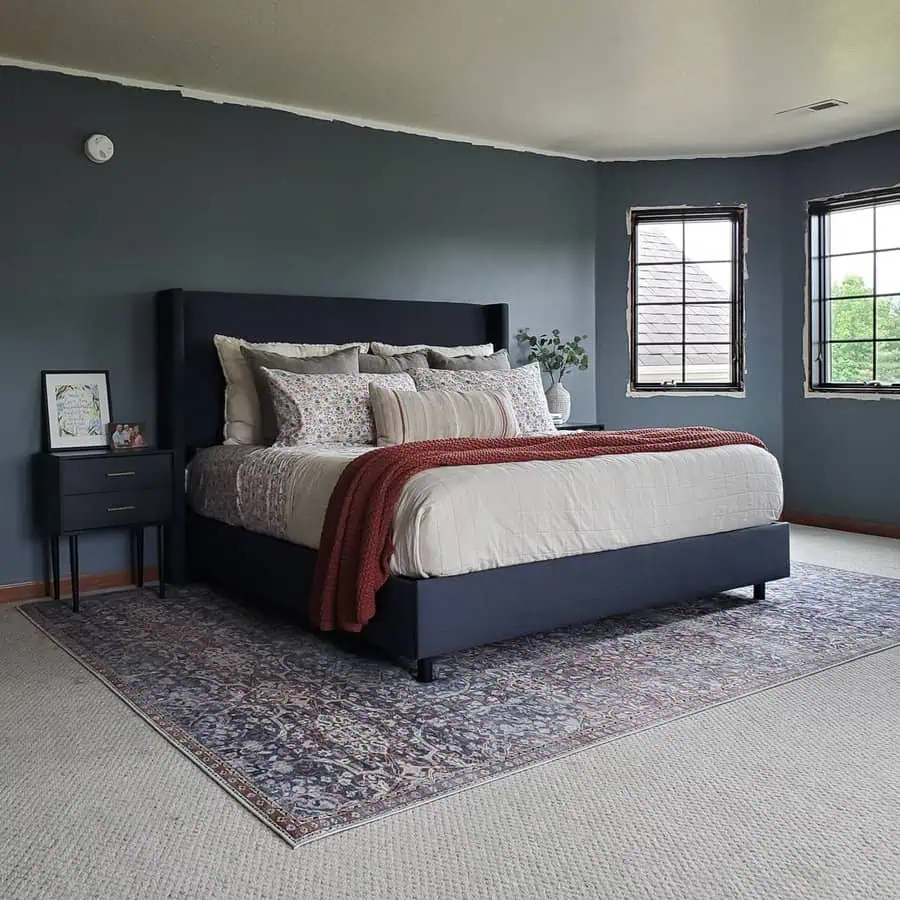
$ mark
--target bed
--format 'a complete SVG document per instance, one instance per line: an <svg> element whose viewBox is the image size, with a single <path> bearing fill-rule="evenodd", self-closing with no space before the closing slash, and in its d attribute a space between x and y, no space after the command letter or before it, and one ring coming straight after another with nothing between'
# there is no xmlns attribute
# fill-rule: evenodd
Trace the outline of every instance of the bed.
<svg viewBox="0 0 900 900"><path fill-rule="evenodd" d="M753 584L755 598L764 596L766 582L789 575L788 525L778 522L771 496L745 507L723 508L713 497L693 515L710 515L709 533L649 526L635 519L626 542L616 532L614 515L603 528L602 540L579 544L577 534L556 559L537 558L527 549L518 555L508 548L475 562L461 551L448 562L417 546L391 566L393 574L377 595L377 611L360 636L395 659L412 661L419 681L432 680L434 659L442 654L650 606L668 604ZM161 446L174 450L179 465L200 467L213 454L233 454L234 448L211 449L222 442L224 383L212 339L217 332L256 341L338 342L376 340L398 344L422 343L509 346L507 305L231 294L169 290L157 295L158 434ZM272 514L273 528L250 528L238 517L207 508L195 493L191 504L181 484L176 487L175 519L168 533L169 578L173 581L202 580L251 598L288 607L305 619L317 552L308 520L294 526ZM700 475L670 472L669 482L691 492ZM758 473L751 472L741 495L754 495L750 485ZM354 452L332 447L333 455L351 458ZM243 450L263 460L268 451ZM512 526L500 522L500 534Z"/></svg>

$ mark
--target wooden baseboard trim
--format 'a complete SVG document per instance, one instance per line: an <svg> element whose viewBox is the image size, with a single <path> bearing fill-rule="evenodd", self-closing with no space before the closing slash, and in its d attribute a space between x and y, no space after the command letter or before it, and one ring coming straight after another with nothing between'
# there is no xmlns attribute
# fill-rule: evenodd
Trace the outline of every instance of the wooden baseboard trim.
<svg viewBox="0 0 900 900"><path fill-rule="evenodd" d="M900 539L900 525L894 524L869 522L850 518L813 514L807 514L790 510L786 510L781 518L785 521L794 524L890 538Z"/></svg>
<svg viewBox="0 0 900 900"><path fill-rule="evenodd" d="M85 574L80 577L80 590L82 594L102 590L127 587L133 585L132 574L128 569L119 571ZM51 585L42 581L35 581L0 586L0 604L50 597ZM158 578L157 566L145 567L144 574L145 582L155 582ZM65 576L61 581L61 597L71 597L71 579Z"/></svg>

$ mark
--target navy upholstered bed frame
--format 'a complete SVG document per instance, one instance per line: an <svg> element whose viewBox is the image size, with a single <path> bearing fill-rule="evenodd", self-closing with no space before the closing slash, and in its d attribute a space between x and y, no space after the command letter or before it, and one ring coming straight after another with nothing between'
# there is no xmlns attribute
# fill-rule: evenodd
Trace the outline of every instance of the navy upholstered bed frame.
<svg viewBox="0 0 900 900"><path fill-rule="evenodd" d="M790 575L788 525L774 523L742 530L447 577L418 579L393 576L378 594L376 616L362 632L364 638L393 657L415 661L419 680L430 681L433 658L445 653L614 614L706 596L737 587L753 585L756 599L764 595L766 582ZM156 296L158 425L159 446L174 449L179 472L197 449L222 442L224 382L212 340L217 332L257 341L317 342L382 341L397 344L428 343L447 345L491 342L497 347L508 347L508 310L506 305L198 292L169 289ZM204 580L255 599L292 609L306 620L308 596L316 559L316 551L199 516L187 509L181 479L176 479L175 518L167 538L169 579L173 581Z"/></svg>

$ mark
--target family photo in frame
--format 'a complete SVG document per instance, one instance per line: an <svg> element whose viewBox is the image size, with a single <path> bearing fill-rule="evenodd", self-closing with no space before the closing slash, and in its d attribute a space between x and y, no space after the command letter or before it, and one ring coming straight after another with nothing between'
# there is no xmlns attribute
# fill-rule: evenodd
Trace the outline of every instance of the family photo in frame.
<svg viewBox="0 0 900 900"><path fill-rule="evenodd" d="M147 448L145 423L139 422L125 423L111 422L108 425L108 445L111 450L121 451Z"/></svg>

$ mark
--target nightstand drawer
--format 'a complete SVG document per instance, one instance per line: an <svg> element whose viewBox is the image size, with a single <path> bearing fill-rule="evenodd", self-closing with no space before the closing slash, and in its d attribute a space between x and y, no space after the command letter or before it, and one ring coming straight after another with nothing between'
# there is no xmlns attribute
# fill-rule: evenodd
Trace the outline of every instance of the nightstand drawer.
<svg viewBox="0 0 900 900"><path fill-rule="evenodd" d="M148 455L142 454L129 457L123 450L122 458L111 455L102 457L68 458L60 461L60 491L63 496L126 491L138 491L155 487L166 487L171 485L172 456L167 453Z"/></svg>
<svg viewBox="0 0 900 900"><path fill-rule="evenodd" d="M64 533L94 529L157 523L170 519L172 511L172 496L170 491L164 488L150 490L123 490L112 492L74 495L67 498L62 514L61 529Z"/></svg>

